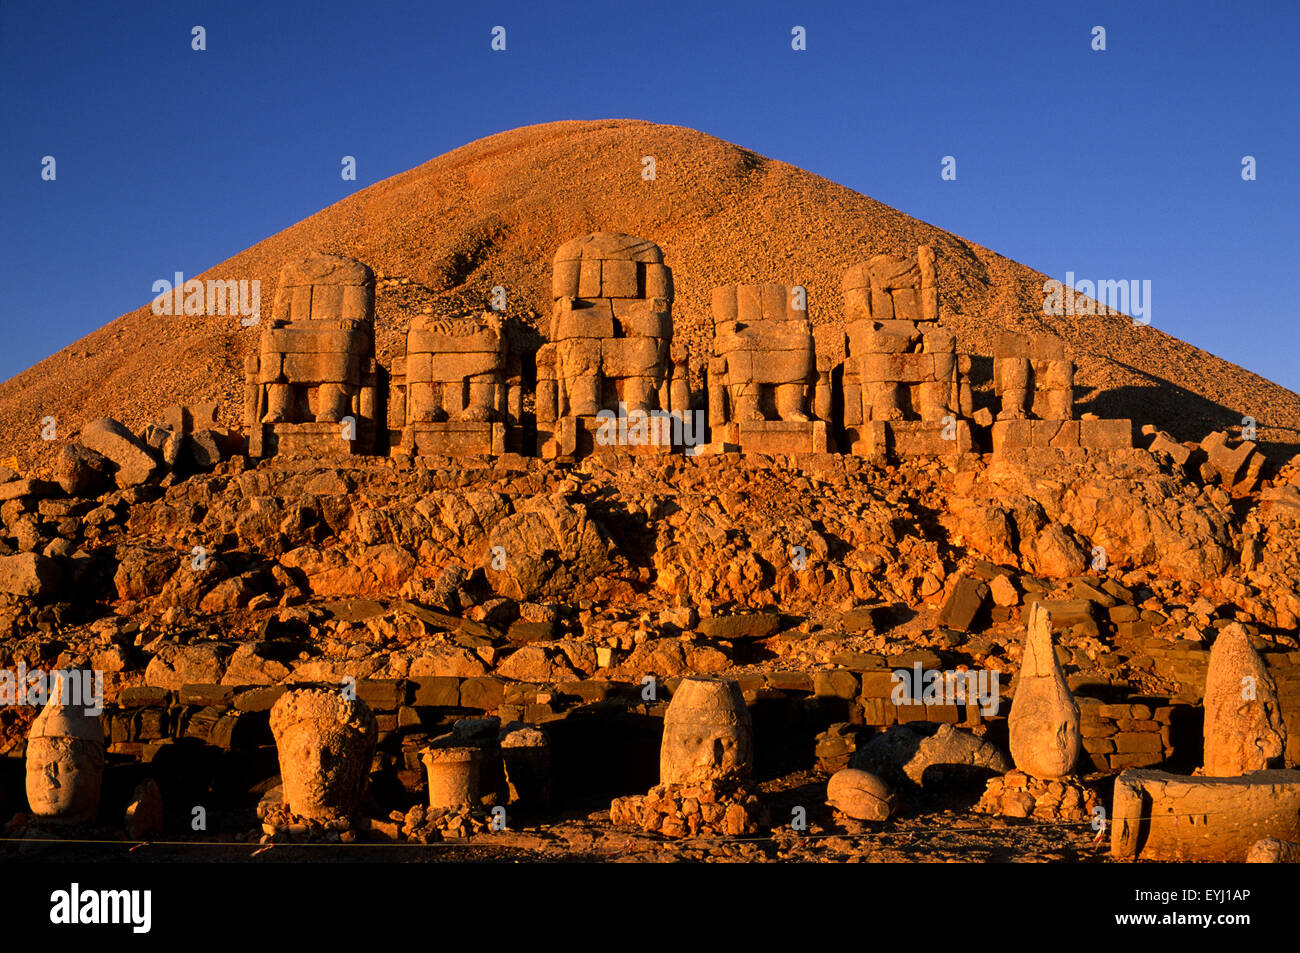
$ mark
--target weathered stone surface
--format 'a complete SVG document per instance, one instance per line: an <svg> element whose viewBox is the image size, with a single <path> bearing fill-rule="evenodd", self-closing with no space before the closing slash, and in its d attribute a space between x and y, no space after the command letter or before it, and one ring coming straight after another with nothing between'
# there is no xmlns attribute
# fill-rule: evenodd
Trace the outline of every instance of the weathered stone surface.
<svg viewBox="0 0 1300 953"><path fill-rule="evenodd" d="M728 427L772 421L804 425L809 432L822 398L812 391L829 383L819 380L811 323L808 316L806 290L772 284L723 286L712 290L714 332L708 379L710 425L720 432Z"/></svg>
<svg viewBox="0 0 1300 953"><path fill-rule="evenodd" d="M76 697L76 691L70 682L57 678L51 687L51 697L29 729L26 757L26 793L32 812L42 819L67 822L93 820L98 812L102 774L105 761L104 733L98 712L91 713L92 700Z"/></svg>
<svg viewBox="0 0 1300 953"><path fill-rule="evenodd" d="M1182 777L1151 769L1125 770L1116 781L1111 823L1111 853L1117 860L1244 862L1253 846L1261 839L1300 840L1300 772L1283 770L1258 771L1232 778Z"/></svg>
<svg viewBox="0 0 1300 953"><path fill-rule="evenodd" d="M571 591L575 580L609 567L614 550L601 525L590 518L586 507L557 496L531 500L525 508L502 519L492 527L489 538L489 552L498 552L492 547L499 547L504 556L499 569L490 562L487 571L489 582L500 595L520 601L527 601Z"/></svg>
<svg viewBox="0 0 1300 953"><path fill-rule="evenodd" d="M1287 729L1282 719L1276 685L1259 656L1251 645L1246 630L1237 622L1220 629L1211 650L1205 692L1204 747L1203 774L1210 777L1231 777L1278 765L1286 747Z"/></svg>
<svg viewBox="0 0 1300 953"><path fill-rule="evenodd" d="M1067 684L1054 651L1049 612L1038 603L1029 607L1023 657L1015 682L1013 699L1008 722L1011 755L1017 768L1032 776L1049 779L1064 776L1073 769L1081 747L1080 718L1079 711Z"/></svg>
<svg viewBox="0 0 1300 953"><path fill-rule="evenodd" d="M106 458L117 467L115 475L119 486L134 486L146 481L157 471L157 463L147 446L140 441L122 424L110 418L102 418L86 424L78 438L82 445Z"/></svg>
<svg viewBox="0 0 1300 953"><path fill-rule="evenodd" d="M13 555L0 556L0 592L38 600L47 599L57 592L62 576L62 571L57 561L46 556L30 552L24 552Z"/></svg>
<svg viewBox="0 0 1300 953"><path fill-rule="evenodd" d="M101 455L84 447L70 443L62 446L54 458L53 469L54 479L68 496L77 496L89 494L98 489L107 475L108 461Z"/></svg>
<svg viewBox="0 0 1300 953"><path fill-rule="evenodd" d="M185 684L213 684L220 683L224 669L225 649L214 643L201 643L193 645L169 644L162 646L146 668L145 681L148 686L177 691Z"/></svg>
<svg viewBox="0 0 1300 953"><path fill-rule="evenodd" d="M963 631L970 631L979 611L983 606L989 594L989 586L982 581L965 576L959 576L940 609L938 619L940 625Z"/></svg>
<svg viewBox="0 0 1300 953"><path fill-rule="evenodd" d="M768 638L776 633L780 624L779 616L774 613L735 613L737 614L711 616L700 621L698 631L707 638L727 640Z"/></svg>
<svg viewBox="0 0 1300 953"><path fill-rule="evenodd" d="M885 821L892 814L894 805L894 796L887 784L873 774L850 767L837 772L829 779L827 787L827 804L851 818L862 821Z"/></svg>
<svg viewBox="0 0 1300 953"><path fill-rule="evenodd" d="M1286 841L1273 838L1265 838L1256 842L1250 849L1244 862L1251 863L1300 863L1300 842Z"/></svg>
<svg viewBox="0 0 1300 953"><path fill-rule="evenodd" d="M480 767L483 760L483 751L476 747L457 745L429 748L421 755L428 775L429 807L437 809L450 809L478 806L480 795L479 789Z"/></svg>
<svg viewBox="0 0 1300 953"><path fill-rule="evenodd" d="M289 692L282 696L271 710L270 721L279 757L285 804L292 813L306 818L334 818L351 816L358 810L365 790L378 733L376 720L363 701L343 697L341 692L310 689Z"/></svg>
<svg viewBox="0 0 1300 953"><path fill-rule="evenodd" d="M678 684L664 718L664 732L660 756L660 779L662 784L680 784L748 778L752 771L753 751L752 728L749 713L738 684L733 680L695 677L684 679Z"/></svg>

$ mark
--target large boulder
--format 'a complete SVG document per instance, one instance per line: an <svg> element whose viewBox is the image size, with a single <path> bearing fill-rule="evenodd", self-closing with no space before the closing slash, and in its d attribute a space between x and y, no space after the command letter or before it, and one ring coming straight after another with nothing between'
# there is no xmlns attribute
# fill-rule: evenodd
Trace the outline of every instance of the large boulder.
<svg viewBox="0 0 1300 953"><path fill-rule="evenodd" d="M92 495L100 488L108 474L109 462L105 457L94 451L75 444L64 444L53 460L53 473L55 480L68 496Z"/></svg>
<svg viewBox="0 0 1300 953"><path fill-rule="evenodd" d="M33 552L25 552L14 555L0 557L0 592L39 600L51 596L56 592L62 577L61 567L56 560Z"/></svg>
<svg viewBox="0 0 1300 953"><path fill-rule="evenodd" d="M523 510L504 517L491 528L488 539L486 575L494 590L501 595L521 602L567 595L612 568L613 546L600 525L590 517L584 504L571 502L559 494L533 501Z"/></svg>
<svg viewBox="0 0 1300 953"><path fill-rule="evenodd" d="M225 669L224 650L215 643L200 643L186 646L171 644L164 645L149 663L145 672L145 682L147 686L176 691L186 684L220 684Z"/></svg>
<svg viewBox="0 0 1300 953"><path fill-rule="evenodd" d="M157 471L158 464L148 447L137 438L121 423L111 418L102 418L89 422L83 429L79 438L81 444L107 458L117 467L116 479L119 486L126 487L146 482Z"/></svg>

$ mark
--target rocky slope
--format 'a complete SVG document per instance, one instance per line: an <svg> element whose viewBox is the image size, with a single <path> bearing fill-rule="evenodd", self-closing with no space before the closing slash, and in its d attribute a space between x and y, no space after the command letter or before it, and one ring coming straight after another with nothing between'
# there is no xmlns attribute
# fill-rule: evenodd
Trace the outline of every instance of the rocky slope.
<svg viewBox="0 0 1300 953"><path fill-rule="evenodd" d="M1264 448L1280 459L1294 453L1300 431L1300 396L1151 327L1138 327L1118 316L1045 318L1041 311L1043 274L805 171L690 129L626 120L562 122L517 129L474 142L360 191L192 278L260 279L263 308L270 308L282 263L316 249L355 256L382 274L377 297L377 341L381 363L391 363L413 315L483 307L494 285L506 287L515 336L527 353L537 345L538 315L549 314L550 260L561 241L599 229L650 237L662 247L676 278L676 334L691 347L693 367L701 362L709 341L708 291L719 283L769 280L806 285L821 348L839 349L840 279L847 266L877 252L912 254L919 243L933 243L939 260L941 318L958 333L959 348L986 354L997 330L1054 331L1066 340L1077 363L1080 411L1156 424L1180 439L1200 439L1207 431L1237 425L1246 413L1257 419ZM47 447L37 439L42 416L56 416L62 436L73 435L86 420L112 415L138 429L168 404L218 399L227 424L240 422L243 355L256 344L258 329L241 329L236 318L159 317L152 314L142 288L142 307L118 318L0 386L0 439L24 468ZM655 155L657 178L643 181L641 157ZM173 267L159 262L158 275L170 278Z"/></svg>

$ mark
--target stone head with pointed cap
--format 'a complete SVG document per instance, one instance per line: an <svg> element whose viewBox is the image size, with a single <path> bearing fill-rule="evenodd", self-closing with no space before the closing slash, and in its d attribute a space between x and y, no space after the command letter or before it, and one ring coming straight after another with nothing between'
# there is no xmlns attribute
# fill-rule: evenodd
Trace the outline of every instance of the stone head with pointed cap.
<svg viewBox="0 0 1300 953"><path fill-rule="evenodd" d="M99 715L88 714L84 705L64 704L71 697L66 679L56 677L53 682L50 700L31 725L26 752L26 792L32 812L43 819L74 821L92 820L98 812L102 774L105 761L104 737Z"/></svg>

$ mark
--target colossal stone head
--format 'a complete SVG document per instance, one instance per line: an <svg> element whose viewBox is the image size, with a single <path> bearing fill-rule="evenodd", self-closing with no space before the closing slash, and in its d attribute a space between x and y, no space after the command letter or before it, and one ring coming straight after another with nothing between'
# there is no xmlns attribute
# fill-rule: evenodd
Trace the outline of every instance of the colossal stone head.
<svg viewBox="0 0 1300 953"><path fill-rule="evenodd" d="M102 773L105 761L104 738L99 716L87 714L84 706L63 705L64 682L56 679L50 701L31 725L26 754L26 792L32 812L42 818L73 821L94 819L98 811Z"/></svg>
<svg viewBox="0 0 1300 953"><path fill-rule="evenodd" d="M660 781L665 784L686 784L714 780L742 779L751 775L753 756L751 719L738 684L733 680L698 677L682 679L676 689L665 716L660 761Z"/></svg>
<svg viewBox="0 0 1300 953"><path fill-rule="evenodd" d="M323 819L349 816L358 809L365 787L377 738L377 723L369 708L360 699L346 699L339 692L313 689L290 692L281 697L272 709L270 722L278 750L284 800L289 810L302 817Z"/></svg>

